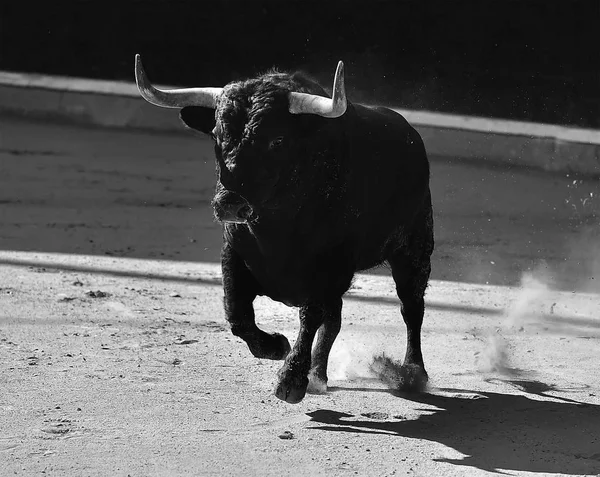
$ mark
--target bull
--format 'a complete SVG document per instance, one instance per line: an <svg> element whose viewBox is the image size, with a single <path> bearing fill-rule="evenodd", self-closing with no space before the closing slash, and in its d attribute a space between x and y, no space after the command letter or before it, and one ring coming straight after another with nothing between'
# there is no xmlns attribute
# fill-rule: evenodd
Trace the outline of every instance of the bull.
<svg viewBox="0 0 600 477"><path fill-rule="evenodd" d="M404 117L390 109L351 103L345 96L343 62L338 63L331 96L316 82L303 73L286 73L273 70L249 80L229 83L225 87L160 90L150 84L140 59L136 54L135 70L137 86L143 98L156 106L180 109L180 118L186 126L213 137L217 174L216 193L212 202L216 219L223 224L223 245L221 253L225 315L233 334L243 339L254 357L285 361L279 371L274 393L280 400L298 404L308 392L326 392L328 356L341 327L342 297L351 286L355 273L387 263L391 270L407 331L406 355L397 381L401 390L422 390L428 380L421 349L421 330L424 314L424 296L431 270L431 256L434 246L432 204L429 183L429 163L421 137ZM293 348L282 334L265 332L256 325L253 301L259 294L299 309L300 328Z"/></svg>

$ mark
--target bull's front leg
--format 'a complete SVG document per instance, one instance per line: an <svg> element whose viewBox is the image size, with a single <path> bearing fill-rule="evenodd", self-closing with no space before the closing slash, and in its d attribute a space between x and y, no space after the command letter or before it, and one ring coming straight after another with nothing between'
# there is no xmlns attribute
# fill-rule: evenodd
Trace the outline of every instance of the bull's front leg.
<svg viewBox="0 0 600 477"><path fill-rule="evenodd" d="M311 351L314 337L328 315L334 315L341 310L341 298L332 303L326 304L310 304L300 308L300 327L298 337L292 349L278 373L278 381L274 392L275 396L282 400L292 404L300 402L305 396L309 382L308 375L311 365Z"/></svg>
<svg viewBox="0 0 600 477"><path fill-rule="evenodd" d="M288 354L291 348L286 337L278 333L269 334L258 328L255 321L253 302L259 292L259 285L241 257L226 243L223 248L221 253L224 294L224 306L226 318L230 325L232 333L245 341L254 357L278 360L284 359Z"/></svg>
<svg viewBox="0 0 600 477"><path fill-rule="evenodd" d="M328 378L327 374L329 355L336 338L340 331L341 325L342 298L337 301L337 306L333 304L325 311L323 322L317 333L317 340L312 352L311 363L311 368L309 374L309 384L306 392L314 394L324 394L327 390L327 386Z"/></svg>

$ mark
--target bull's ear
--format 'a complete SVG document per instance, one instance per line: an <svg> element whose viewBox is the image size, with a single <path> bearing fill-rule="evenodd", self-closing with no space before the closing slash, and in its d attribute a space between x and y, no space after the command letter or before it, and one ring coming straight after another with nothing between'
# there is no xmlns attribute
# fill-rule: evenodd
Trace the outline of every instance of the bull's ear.
<svg viewBox="0 0 600 477"><path fill-rule="evenodd" d="M210 135L215 126L215 110L211 108L200 107L196 106L186 106L180 110L180 118L185 125L190 128L201 132Z"/></svg>

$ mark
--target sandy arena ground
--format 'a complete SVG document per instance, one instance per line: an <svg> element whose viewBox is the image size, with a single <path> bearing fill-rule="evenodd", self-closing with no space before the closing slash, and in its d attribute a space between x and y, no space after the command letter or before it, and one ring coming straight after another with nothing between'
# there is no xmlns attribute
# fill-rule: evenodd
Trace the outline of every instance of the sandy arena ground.
<svg viewBox="0 0 600 477"><path fill-rule="evenodd" d="M358 475L478 476L483 475L600 475L600 185L592 180L520 170L493 169L431 158L437 242L423 334L425 360L431 380L429 393L403 396L385 388L367 369L373 355L382 351L399 360L404 354L405 329L386 269L360 276L345 301L343 330L333 350L329 393L319 396L309 395L298 405L286 405L271 394L279 363L253 358L242 341L230 335L222 313L219 265L220 227L212 221L209 203L214 183L210 142L195 137L80 128L0 118L0 475L116 476L179 475L335 476ZM293 340L297 330L296 311L263 298L257 301L257 319L265 330L282 332Z"/></svg>

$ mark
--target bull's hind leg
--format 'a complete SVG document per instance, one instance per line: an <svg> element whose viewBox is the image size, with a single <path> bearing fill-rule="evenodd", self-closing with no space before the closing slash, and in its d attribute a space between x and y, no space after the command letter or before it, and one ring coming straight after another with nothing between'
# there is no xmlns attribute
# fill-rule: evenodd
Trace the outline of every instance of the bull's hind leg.
<svg viewBox="0 0 600 477"><path fill-rule="evenodd" d="M407 330L407 343L406 352L403 364L399 370L395 370L390 374L389 370L383 372L382 377L395 388L404 391L420 391L424 389L428 380L424 365L421 347L421 330L424 314L424 294L430 269L429 264L422 264L418 267L407 266L407 261L397 258L391 259L393 277L396 283L397 294L401 301L401 311ZM381 362L380 365L384 371L389 363Z"/></svg>
<svg viewBox="0 0 600 477"><path fill-rule="evenodd" d="M342 301L340 298L338 306L332 307L325 312L323 323L318 331L317 340L312 352L311 363L311 367L308 378L309 382L307 392L314 394L322 394L326 392L328 379L327 374L327 370L329 354L337 336L341 328L341 317Z"/></svg>
<svg viewBox="0 0 600 477"><path fill-rule="evenodd" d="M393 253L388 259L396 286L397 294L402 303L401 311L407 330L407 344L406 353L403 365L398 369L388 364L385 357L379 357L378 370L384 380L398 390L407 391L421 391L426 387L428 376L425 369L421 347L421 330L424 314L424 296L431 270L430 256L433 250L433 224L430 212L420 232L411 238L409 246Z"/></svg>
<svg viewBox="0 0 600 477"><path fill-rule="evenodd" d="M290 345L286 337L278 333L269 334L258 328L255 321L253 302L259 291L259 285L241 258L229 245L225 244L221 253L224 292L224 306L226 318L230 325L233 334L243 339L254 356L260 358L280 360L285 358L291 349Z"/></svg>

